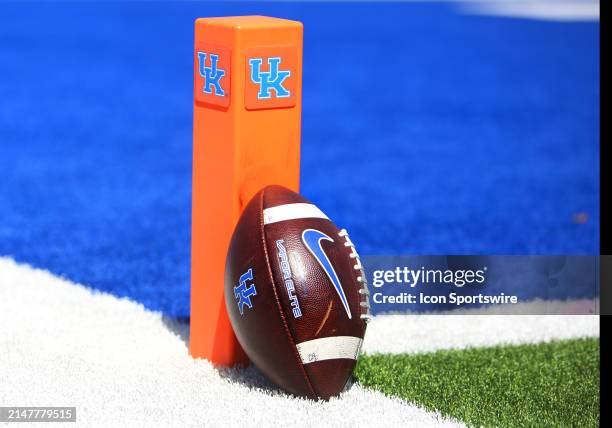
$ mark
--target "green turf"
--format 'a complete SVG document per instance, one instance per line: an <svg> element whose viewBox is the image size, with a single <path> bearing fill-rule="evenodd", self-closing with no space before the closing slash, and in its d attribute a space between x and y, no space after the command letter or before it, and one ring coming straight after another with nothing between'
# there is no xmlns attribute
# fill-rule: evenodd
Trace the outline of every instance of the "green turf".
<svg viewBox="0 0 612 428"><path fill-rule="evenodd" d="M599 338L588 338L532 345L506 346L449 351L412 355L403 354L395 355L382 354L361 356L355 372L355 377L363 386L379 390L387 394L397 396L473 426L517 426L524 427L555 426L599 426Z"/></svg>

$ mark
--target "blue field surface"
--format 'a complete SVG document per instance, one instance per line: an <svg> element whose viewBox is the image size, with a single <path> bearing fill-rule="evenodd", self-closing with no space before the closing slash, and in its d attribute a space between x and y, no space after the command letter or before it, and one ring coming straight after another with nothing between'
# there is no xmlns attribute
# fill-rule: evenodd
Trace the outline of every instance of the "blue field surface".
<svg viewBox="0 0 612 428"><path fill-rule="evenodd" d="M145 2L77 3L0 3L0 253L100 290L129 297L170 316L189 316L189 297L193 60L193 20L203 16L261 14L300 20L305 24L302 136L302 192L341 226L347 228L362 255L434 254L594 254L599 252L599 22L554 22L461 14L453 3L247 3Z"/></svg>

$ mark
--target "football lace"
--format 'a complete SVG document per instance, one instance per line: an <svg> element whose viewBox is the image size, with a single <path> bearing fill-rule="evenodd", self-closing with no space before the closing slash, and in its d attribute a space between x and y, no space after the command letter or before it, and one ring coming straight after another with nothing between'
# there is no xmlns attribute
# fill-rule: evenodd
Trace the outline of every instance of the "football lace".
<svg viewBox="0 0 612 428"><path fill-rule="evenodd" d="M342 229L338 234L340 237L345 239L344 246L351 249L349 257L355 261L353 268L358 272L357 281L360 285L359 294L365 298L360 301L361 313L362 311L360 318L366 322L366 323L370 321L372 317L371 312L371 308L369 300L370 295L364 270L355 246L351 240L346 229Z"/></svg>

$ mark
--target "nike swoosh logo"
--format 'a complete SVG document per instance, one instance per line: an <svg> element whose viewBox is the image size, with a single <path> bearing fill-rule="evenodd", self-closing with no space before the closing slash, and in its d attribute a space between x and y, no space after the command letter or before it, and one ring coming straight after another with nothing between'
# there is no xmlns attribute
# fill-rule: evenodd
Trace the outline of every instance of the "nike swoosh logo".
<svg viewBox="0 0 612 428"><path fill-rule="evenodd" d="M305 229L302 234L302 241L321 266L332 283L343 305L349 319L353 318L352 317L346 296L338 277L321 245L321 241L324 240L334 242L332 238L317 230L311 229Z"/></svg>

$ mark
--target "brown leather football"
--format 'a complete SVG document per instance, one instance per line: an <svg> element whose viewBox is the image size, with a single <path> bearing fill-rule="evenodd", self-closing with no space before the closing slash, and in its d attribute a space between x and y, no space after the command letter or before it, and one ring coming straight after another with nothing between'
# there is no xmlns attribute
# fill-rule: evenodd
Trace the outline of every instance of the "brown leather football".
<svg viewBox="0 0 612 428"><path fill-rule="evenodd" d="M359 257L346 231L338 229L316 206L298 194L279 186L269 186L257 193L246 207L233 234L227 257L225 276L225 301L232 325L239 342L253 363L272 381L288 392L301 396L327 399L341 392L352 374L370 316L369 293Z"/></svg>

